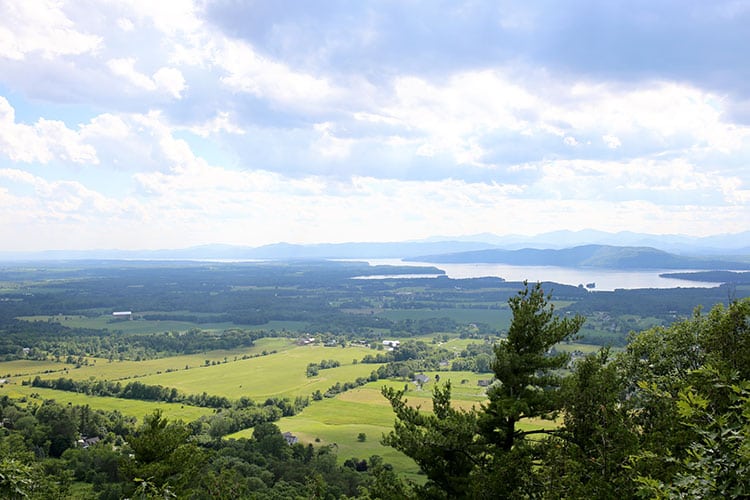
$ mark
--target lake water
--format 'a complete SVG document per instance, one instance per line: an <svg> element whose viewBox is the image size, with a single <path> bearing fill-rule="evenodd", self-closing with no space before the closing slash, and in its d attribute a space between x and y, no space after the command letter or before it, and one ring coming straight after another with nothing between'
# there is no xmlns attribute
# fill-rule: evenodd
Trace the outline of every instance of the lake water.
<svg viewBox="0 0 750 500"><path fill-rule="evenodd" d="M539 281L548 281L575 286L582 284L595 283L595 290L610 291L617 289L662 288L707 288L716 286L720 283L707 283L666 278L661 278L659 274L667 272L680 272L680 270L635 270L631 271L585 268L571 268L551 266L519 266L500 264L463 264L416 262L405 262L399 259L366 259L370 265L394 265L433 266L446 272L448 277L457 279L483 277L499 277L512 282L527 280L531 283ZM433 277L433 275L424 275L423 277ZM404 275L411 277L415 275Z"/></svg>

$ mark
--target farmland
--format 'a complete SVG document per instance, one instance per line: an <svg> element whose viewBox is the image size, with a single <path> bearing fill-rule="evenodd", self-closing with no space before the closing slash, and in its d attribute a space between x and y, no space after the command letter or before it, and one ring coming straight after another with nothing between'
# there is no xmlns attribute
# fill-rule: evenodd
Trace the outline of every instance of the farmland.
<svg viewBox="0 0 750 500"><path fill-rule="evenodd" d="M183 264L168 266L142 264L132 267L100 263L84 270L53 266L49 269L0 270L0 330L0 376L5 379L0 392L32 410L50 400L65 406L83 406L142 419L157 410L168 419L189 422L197 440L251 438L258 423L274 422L306 444L335 447L339 463L379 455L402 475L421 481L415 462L379 441L393 429L394 412L380 390L385 386L404 391L409 404L431 412L433 388L451 381L453 407L478 408L486 399L484 384L490 383L493 345L500 342L513 316L506 303L523 285L490 278L455 280L440 278L358 280L354 276L397 273L350 263ZM562 316L584 312L588 318L579 340L556 345L556 350L579 356L597 351L601 344L623 346L629 331L667 324L691 313L695 293L708 304L725 291L720 289L661 291L657 303L654 295L624 291L591 293L578 287L555 286L552 301ZM560 424L550 421L528 420L518 425L528 431ZM133 316L125 320L114 318L112 312L130 310ZM394 351L382 341L399 341ZM420 384L413 381L418 374L428 378Z"/></svg>

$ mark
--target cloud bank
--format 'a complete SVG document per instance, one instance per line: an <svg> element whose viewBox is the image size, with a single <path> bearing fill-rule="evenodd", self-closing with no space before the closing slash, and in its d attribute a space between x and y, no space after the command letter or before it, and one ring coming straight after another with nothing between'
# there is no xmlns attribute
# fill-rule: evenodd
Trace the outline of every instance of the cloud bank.
<svg viewBox="0 0 750 500"><path fill-rule="evenodd" d="M489 232L533 234L562 228L700 235L745 231L750 217L750 109L748 35L750 5L746 2L569 2L441 2L218 2L125 0L108 2L35 0L0 5L0 231L3 250L107 248L171 248L208 243L258 245L280 241L301 242L386 241Z"/></svg>

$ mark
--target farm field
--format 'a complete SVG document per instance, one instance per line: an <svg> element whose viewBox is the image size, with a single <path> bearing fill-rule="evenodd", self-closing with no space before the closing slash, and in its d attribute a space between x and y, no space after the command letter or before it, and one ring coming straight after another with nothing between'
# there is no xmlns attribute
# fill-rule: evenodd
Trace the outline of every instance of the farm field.
<svg viewBox="0 0 750 500"><path fill-rule="evenodd" d="M409 388L406 398L411 405L420 406L423 411L431 412L433 381L418 389L412 382L394 380L382 380L369 383L361 387L339 394L334 398L314 402L297 415L283 418L277 423L283 432L290 432L299 438L300 442L320 445L335 444L340 463L353 456L360 459L379 454L400 472L417 481L424 481L423 477L417 475L418 467L412 460L401 453L380 443L382 436L392 430L395 417L389 402L381 394L382 387L387 386L403 390L405 383ZM464 409L477 408L486 400L483 389L477 385L478 380L488 377L469 372L425 372L434 380L435 374L440 375L441 383L450 380L452 385L452 405ZM536 419L519 423L519 429L528 430L557 427L557 423ZM235 438L252 436L252 429L247 429L226 437ZM364 442L358 440L360 432L367 436Z"/></svg>
<svg viewBox="0 0 750 500"><path fill-rule="evenodd" d="M77 368L73 365L51 361L20 360L0 362L0 374L6 375L30 377L38 375L45 379L64 377L76 380L83 380L93 378L107 380L127 379L155 374L169 370L179 370L184 371L186 366L193 368L203 366L206 360L220 362L225 359L233 361L235 357L260 355L263 351L279 351L294 347L293 341L285 338L263 338L256 341L254 346L229 350L215 350L202 353L136 361L129 360L117 361L112 361L102 358L85 358L88 363ZM50 371L54 373L44 373Z"/></svg>
<svg viewBox="0 0 750 500"><path fill-rule="evenodd" d="M427 309L388 309L379 311L377 314L388 319L396 321L407 319L411 319L415 320L442 317L447 317L459 323L485 323L489 325L493 328L502 329L507 328L510 323L511 315L509 308L503 304L501 308L497 309L497 304L493 304L494 308L470 308L465 309L461 308Z"/></svg>
<svg viewBox="0 0 750 500"><path fill-rule="evenodd" d="M50 360L33 360L24 359L20 360L13 360L0 362L0 376L8 378L36 374L41 374L47 372L61 372L66 369L73 370L76 365Z"/></svg>
<svg viewBox="0 0 750 500"><path fill-rule="evenodd" d="M189 422L214 412L211 408L204 408L176 403L154 402L108 397L89 396L84 394L15 384L8 384L0 389L0 396L5 395L15 399L25 398L29 402L36 402L40 403L44 400L53 400L61 404L88 405L92 408L108 411L119 410L123 415L135 417L140 419L158 409L162 411L167 418ZM31 397L36 394L40 397Z"/></svg>
<svg viewBox="0 0 750 500"><path fill-rule="evenodd" d="M176 388L183 392L191 394L206 392L211 394L235 399L244 396L256 399L264 399L270 397L285 397L308 396L316 390L324 392L337 382L346 382L353 381L359 377L366 377L374 370L378 368L379 364L353 364L353 360L359 360L367 354L371 353L371 349L364 347L325 347L318 345L296 346L282 352L245 360L208 366L195 370L185 370L142 377L137 380L144 383ZM320 370L319 375L314 377L306 377L306 368L309 363L317 363L324 359L332 359L341 362L341 367Z"/></svg>
<svg viewBox="0 0 750 500"><path fill-rule="evenodd" d="M219 331L240 326L232 323L197 323L173 320L150 320L140 319L117 321L113 321L111 314L104 314L96 317L91 317L76 315L32 316L19 317L19 319L31 322L36 321L48 321L58 323L66 327L75 328L84 328L98 330L108 330L114 332L121 332L125 334L142 334L164 332L183 332L195 328L207 331Z"/></svg>

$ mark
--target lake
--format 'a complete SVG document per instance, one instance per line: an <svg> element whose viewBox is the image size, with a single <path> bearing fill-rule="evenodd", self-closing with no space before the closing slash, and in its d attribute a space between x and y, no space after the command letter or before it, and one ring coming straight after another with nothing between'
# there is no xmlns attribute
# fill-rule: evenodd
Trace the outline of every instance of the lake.
<svg viewBox="0 0 750 500"><path fill-rule="evenodd" d="M457 279L493 276L502 278L508 281L548 281L575 286L582 284L595 283L595 290L610 291L617 289L662 288L707 288L718 286L720 283L707 283L659 277L659 274L669 272L682 272L674 269L664 270L635 270L629 271L592 268L571 268L551 266L518 266L502 264L468 264L417 262L405 262L399 259L364 259L371 265L416 266L434 266L444 271L448 277ZM434 275L404 275L410 277L434 277Z"/></svg>

